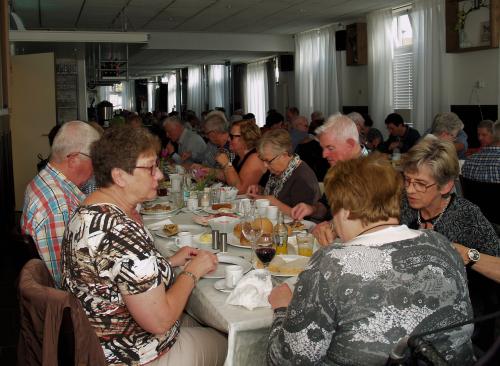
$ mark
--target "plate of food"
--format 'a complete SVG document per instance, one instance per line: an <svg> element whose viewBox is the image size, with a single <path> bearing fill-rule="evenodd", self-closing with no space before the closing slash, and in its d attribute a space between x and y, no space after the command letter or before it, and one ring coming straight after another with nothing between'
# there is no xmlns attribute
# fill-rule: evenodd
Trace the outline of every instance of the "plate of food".
<svg viewBox="0 0 500 366"><path fill-rule="evenodd" d="M273 260L269 264L268 269L271 275L279 277L290 277L299 275L305 268L309 261L310 257L301 256L297 255L276 255ZM262 263L257 259L255 266L256 269L264 268Z"/></svg>
<svg viewBox="0 0 500 366"><path fill-rule="evenodd" d="M253 268L252 267L251 263L247 260L243 258L236 256L223 253L217 253L218 260L218 264L217 268L214 272L207 274L203 278L221 279L225 277L225 268L229 265L240 265L243 269L243 275Z"/></svg>
<svg viewBox="0 0 500 366"><path fill-rule="evenodd" d="M306 230L309 231L316 225L314 222L306 220L294 220L290 219L285 220L285 224L286 224L288 228L289 234L290 236L293 232L302 231Z"/></svg>
<svg viewBox="0 0 500 366"><path fill-rule="evenodd" d="M209 214L228 213L233 213L233 205L230 203L217 203L219 204L214 204L209 207L203 208L203 211L207 212Z"/></svg>
<svg viewBox="0 0 500 366"><path fill-rule="evenodd" d="M145 202L147 203L144 203L140 211L141 214L146 215L166 215L176 210L174 206L167 202L157 202L151 203Z"/></svg>
<svg viewBox="0 0 500 366"><path fill-rule="evenodd" d="M216 214L202 215L193 215L192 218L193 222L200 225L204 226L208 226L208 221L214 218L225 216L233 217L234 218L238 218L238 216L232 213L214 213Z"/></svg>
<svg viewBox="0 0 500 366"><path fill-rule="evenodd" d="M157 236L168 239L174 239L179 232L187 231L195 235L198 235L202 233L206 230L197 225L184 225L170 224L166 224L159 230L153 231Z"/></svg>

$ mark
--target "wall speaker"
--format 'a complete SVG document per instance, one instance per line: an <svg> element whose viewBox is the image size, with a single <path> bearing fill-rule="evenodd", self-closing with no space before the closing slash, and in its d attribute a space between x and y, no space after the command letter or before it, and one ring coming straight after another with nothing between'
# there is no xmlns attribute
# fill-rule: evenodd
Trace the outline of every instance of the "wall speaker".
<svg viewBox="0 0 500 366"><path fill-rule="evenodd" d="M340 30L335 32L335 36L336 50L339 51L345 51L346 49L346 30Z"/></svg>
<svg viewBox="0 0 500 366"><path fill-rule="evenodd" d="M280 55L279 58L279 68L280 72L293 71L294 71L294 56L292 55Z"/></svg>

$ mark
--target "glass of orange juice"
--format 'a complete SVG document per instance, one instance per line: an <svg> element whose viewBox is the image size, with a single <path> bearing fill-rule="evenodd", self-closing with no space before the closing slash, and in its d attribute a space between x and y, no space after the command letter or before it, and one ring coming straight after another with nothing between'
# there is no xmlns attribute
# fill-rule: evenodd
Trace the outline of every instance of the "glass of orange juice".
<svg viewBox="0 0 500 366"><path fill-rule="evenodd" d="M297 241L298 255L304 256L311 257L313 252L313 248L314 238L312 234L304 232L296 234Z"/></svg>

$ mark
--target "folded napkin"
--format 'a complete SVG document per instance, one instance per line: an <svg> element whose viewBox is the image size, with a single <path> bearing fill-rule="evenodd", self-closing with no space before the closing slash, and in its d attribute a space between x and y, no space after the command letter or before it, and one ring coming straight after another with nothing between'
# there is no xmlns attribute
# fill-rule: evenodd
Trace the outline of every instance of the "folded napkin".
<svg viewBox="0 0 500 366"><path fill-rule="evenodd" d="M226 304L243 306L249 310L259 307L270 307L268 300L268 296L269 296L273 287L270 274L266 271L262 269L257 269L249 272L240 280L234 290L230 294L226 300Z"/></svg>
<svg viewBox="0 0 500 366"><path fill-rule="evenodd" d="M146 227L150 230L158 230L162 228L164 227L162 226L169 224L173 224L173 222L168 218L162 220L151 224L147 224Z"/></svg>

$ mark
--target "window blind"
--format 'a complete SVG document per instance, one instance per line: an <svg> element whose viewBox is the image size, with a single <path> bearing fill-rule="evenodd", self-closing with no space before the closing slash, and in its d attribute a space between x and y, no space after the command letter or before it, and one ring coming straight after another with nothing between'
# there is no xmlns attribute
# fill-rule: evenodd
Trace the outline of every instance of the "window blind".
<svg viewBox="0 0 500 366"><path fill-rule="evenodd" d="M412 92L413 86L413 51L412 46L404 46L394 49L393 64L393 105L394 109L413 109L413 104Z"/></svg>

